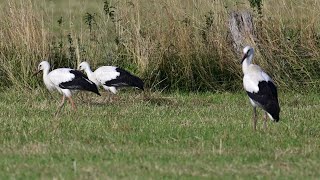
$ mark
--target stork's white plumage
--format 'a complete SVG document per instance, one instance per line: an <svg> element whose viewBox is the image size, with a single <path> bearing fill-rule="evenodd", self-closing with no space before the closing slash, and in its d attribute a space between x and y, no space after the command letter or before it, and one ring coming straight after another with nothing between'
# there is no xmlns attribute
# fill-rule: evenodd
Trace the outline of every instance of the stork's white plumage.
<svg viewBox="0 0 320 180"><path fill-rule="evenodd" d="M43 71L43 79L45 86L46 84L47 89L51 91L56 90L63 95L61 104L59 105L57 113L61 108L64 104L66 96L69 100L74 110L76 109L75 105L72 99L72 91L75 90L81 90L90 91L100 95L100 94L96 85L91 81L81 72L74 69L66 68L60 68L53 70L49 72L50 68L50 64L46 61L42 61L39 65L38 68L38 72Z"/></svg>
<svg viewBox="0 0 320 180"><path fill-rule="evenodd" d="M79 64L79 69L85 71L89 79L93 82L98 86L102 86L105 90L109 91L115 94L117 93L117 89L123 87L135 87L144 90L144 84L142 80L138 77L133 75L127 71L118 67L112 66L104 66L100 67L93 72L92 71L89 64L87 62L83 62Z"/></svg>
<svg viewBox="0 0 320 180"><path fill-rule="evenodd" d="M244 74L243 81L244 88L248 95L254 111L253 120L253 126L255 131L256 129L257 118L256 111L256 107L260 107L265 111L264 124L264 128L266 129L267 114L273 121L278 122L279 120L280 106L279 108L277 89L269 75L264 72L258 65L251 64L253 57L254 53L254 49L250 46L246 46L243 50L244 55L242 59L242 69Z"/></svg>

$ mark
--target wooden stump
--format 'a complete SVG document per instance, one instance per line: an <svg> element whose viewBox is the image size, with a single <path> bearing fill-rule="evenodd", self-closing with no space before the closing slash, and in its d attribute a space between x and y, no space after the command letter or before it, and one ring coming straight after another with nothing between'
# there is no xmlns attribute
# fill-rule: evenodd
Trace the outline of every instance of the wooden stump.
<svg viewBox="0 0 320 180"><path fill-rule="evenodd" d="M242 52L243 46L244 48L247 44L248 45L252 46L254 44L256 37L254 27L252 14L246 11L244 12L231 12L229 20L229 28L232 40L232 42L235 52Z"/></svg>

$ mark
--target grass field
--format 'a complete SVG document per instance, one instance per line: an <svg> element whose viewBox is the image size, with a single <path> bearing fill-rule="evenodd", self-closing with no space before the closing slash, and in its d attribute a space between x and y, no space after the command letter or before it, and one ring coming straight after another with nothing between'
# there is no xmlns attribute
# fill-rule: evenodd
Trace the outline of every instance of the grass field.
<svg viewBox="0 0 320 180"><path fill-rule="evenodd" d="M320 177L320 126L318 122L320 118L319 74L320 68L320 22L319 18L320 0L277 0L263 1L263 5L251 7L248 0L129 0L0 0L0 79L0 179L209 179L316 179ZM127 69L142 78L148 91L144 93L128 90L121 91L112 103L105 101L106 93L101 97L86 93L80 93L76 95L77 112L72 111L70 105L66 106L58 116L53 116L61 97L56 93L49 95L39 77L30 76L42 59L48 59L53 67L77 67L80 61L88 60L94 69L101 65L114 65ZM254 133L252 126L252 108L242 87L241 52L235 52L230 37L228 24L229 16L232 11L247 11L253 14L256 38L247 37L248 43L256 49L255 62L272 76L280 90L280 102L281 110L279 123L268 122L268 130L262 129L262 114L259 110L258 130Z"/></svg>
<svg viewBox="0 0 320 180"><path fill-rule="evenodd" d="M102 98L81 93L77 97L78 111L74 114L69 103L57 118L53 116L59 100L57 94L47 97L38 90L28 92L8 91L0 93L0 179L92 179L121 178L130 179L197 178L260 179L290 179L315 178L319 177L320 157L319 122L320 97L316 94L305 95L280 92L280 102L282 106L281 119L279 123L268 122L268 130L263 131L261 118L258 122L259 128L255 133L252 129L251 115L252 111L245 93L212 93L196 94L174 93L170 94L152 93L141 94L137 92L122 91L111 103L105 102Z"/></svg>

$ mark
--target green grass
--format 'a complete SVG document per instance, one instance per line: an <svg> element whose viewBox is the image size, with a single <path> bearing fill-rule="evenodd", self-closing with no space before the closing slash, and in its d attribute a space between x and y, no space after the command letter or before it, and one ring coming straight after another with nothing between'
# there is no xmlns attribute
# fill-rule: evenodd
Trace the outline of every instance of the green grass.
<svg viewBox="0 0 320 180"><path fill-rule="evenodd" d="M280 92L281 110L281 121L277 123L268 122L268 131L263 131L262 126L262 114L259 110L258 130L254 133L251 120L252 110L245 93L232 94L226 93L184 94L180 93L164 94L157 93L149 94L140 94L136 92L121 91L111 104L103 101L103 97L89 96L85 93L77 94L76 102L79 110L74 114L69 103L57 118L53 116L59 100L57 93L49 98L37 90L26 93L22 93L17 91L0 93L0 179L51 179L55 178L64 179L104 179L108 178L115 179L121 178L132 179L174 179L213 178L267 179L282 178L298 179L319 177L320 157L319 122L320 97L316 94L304 95Z"/></svg>

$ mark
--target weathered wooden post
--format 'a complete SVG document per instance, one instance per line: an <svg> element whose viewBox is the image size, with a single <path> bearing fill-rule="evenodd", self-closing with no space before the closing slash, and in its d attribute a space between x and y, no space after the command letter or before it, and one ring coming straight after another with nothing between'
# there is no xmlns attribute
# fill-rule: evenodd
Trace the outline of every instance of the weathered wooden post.
<svg viewBox="0 0 320 180"><path fill-rule="evenodd" d="M256 38L253 21L253 18L250 12L245 11L241 12L236 12L234 11L230 13L229 24L229 28L232 40L233 47L235 52L242 52L243 47L247 45L251 45L252 46L255 42Z"/></svg>

